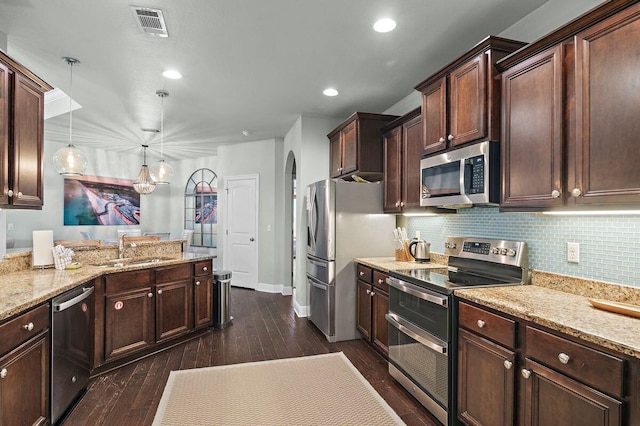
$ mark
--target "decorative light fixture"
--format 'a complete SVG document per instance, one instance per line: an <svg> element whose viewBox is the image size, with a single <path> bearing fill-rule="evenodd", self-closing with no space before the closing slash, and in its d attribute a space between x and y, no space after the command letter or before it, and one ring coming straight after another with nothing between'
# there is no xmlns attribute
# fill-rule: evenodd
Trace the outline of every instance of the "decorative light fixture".
<svg viewBox="0 0 640 426"><path fill-rule="evenodd" d="M59 174L65 176L83 176L88 165L87 156L73 145L72 130L72 126L73 94L72 90L73 86L73 66L80 64L80 60L69 57L61 58L70 66L70 78L69 101L69 143L66 147L62 148L55 153L53 159L54 165Z"/></svg>
<svg viewBox="0 0 640 426"><path fill-rule="evenodd" d="M156 186L156 182L152 178L146 163L146 150L148 147L148 145L142 145L143 149L143 164L141 168L138 176L136 180L133 184L135 191L141 194L150 194L155 190Z"/></svg>
<svg viewBox="0 0 640 426"><path fill-rule="evenodd" d="M160 145L160 160L151 166L150 171L151 177L156 184L169 184L173 175L173 167L164 161L163 154L163 136L164 106L164 98L169 96L168 92L164 90L157 90L156 93L161 99Z"/></svg>

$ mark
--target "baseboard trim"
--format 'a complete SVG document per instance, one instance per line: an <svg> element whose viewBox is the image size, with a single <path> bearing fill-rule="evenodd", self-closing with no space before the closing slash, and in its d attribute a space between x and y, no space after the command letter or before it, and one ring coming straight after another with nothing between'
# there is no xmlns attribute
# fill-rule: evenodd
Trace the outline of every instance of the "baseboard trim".
<svg viewBox="0 0 640 426"><path fill-rule="evenodd" d="M285 286L281 284L278 285L274 284L258 283L256 290L257 291L269 293L279 293L286 296L292 295L292 286Z"/></svg>
<svg viewBox="0 0 640 426"><path fill-rule="evenodd" d="M294 313L295 311L297 317L303 318L304 317L308 317L308 306L304 305L300 305L294 297L293 304L294 302Z"/></svg>

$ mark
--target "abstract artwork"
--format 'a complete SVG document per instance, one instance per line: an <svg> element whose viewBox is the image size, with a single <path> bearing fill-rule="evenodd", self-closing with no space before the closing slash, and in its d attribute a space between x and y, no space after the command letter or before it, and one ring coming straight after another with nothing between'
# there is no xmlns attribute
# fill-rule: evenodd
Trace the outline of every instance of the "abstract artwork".
<svg viewBox="0 0 640 426"><path fill-rule="evenodd" d="M64 185L64 226L83 225L138 225L140 221L140 195L133 188L133 180L93 176L84 176L80 177L65 178Z"/></svg>
<svg viewBox="0 0 640 426"><path fill-rule="evenodd" d="M217 224L217 194L216 190L208 187L200 186L197 189L196 196L195 223L208 224Z"/></svg>

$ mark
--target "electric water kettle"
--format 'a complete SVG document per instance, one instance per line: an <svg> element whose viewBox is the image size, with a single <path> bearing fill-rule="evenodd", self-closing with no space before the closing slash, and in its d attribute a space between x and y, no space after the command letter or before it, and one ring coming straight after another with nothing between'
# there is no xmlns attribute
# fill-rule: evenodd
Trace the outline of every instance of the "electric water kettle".
<svg viewBox="0 0 640 426"><path fill-rule="evenodd" d="M409 250L410 254L414 257L415 261L420 262L430 262L430 243L423 240L415 240L409 244Z"/></svg>

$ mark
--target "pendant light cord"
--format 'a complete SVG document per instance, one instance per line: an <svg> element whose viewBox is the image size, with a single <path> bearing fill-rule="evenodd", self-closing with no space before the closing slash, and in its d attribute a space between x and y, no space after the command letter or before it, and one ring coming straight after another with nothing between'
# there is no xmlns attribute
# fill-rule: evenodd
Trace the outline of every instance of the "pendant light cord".
<svg viewBox="0 0 640 426"><path fill-rule="evenodd" d="M73 120L72 115L73 115L72 111L73 111L72 105L73 99L73 68L74 62L70 60L69 59L70 71L70 83L69 106L69 145L72 145L73 136L72 133L72 126Z"/></svg>
<svg viewBox="0 0 640 426"><path fill-rule="evenodd" d="M163 159L163 138L164 130L163 132L164 112L164 99L165 95L161 96L161 123L160 130L161 148L160 146L161 162Z"/></svg>

